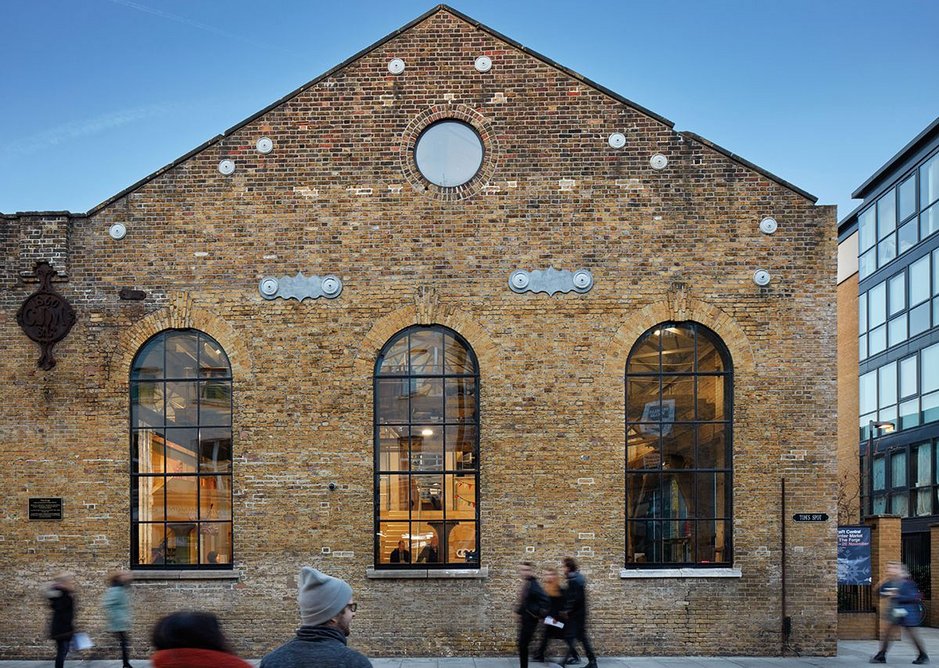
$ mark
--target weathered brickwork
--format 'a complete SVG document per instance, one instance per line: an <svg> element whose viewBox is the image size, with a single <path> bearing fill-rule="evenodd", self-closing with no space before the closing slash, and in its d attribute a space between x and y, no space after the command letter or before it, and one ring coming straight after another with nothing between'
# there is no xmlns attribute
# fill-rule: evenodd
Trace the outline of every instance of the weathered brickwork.
<svg viewBox="0 0 939 668"><path fill-rule="evenodd" d="M71 217L8 216L0 221L3 263L0 299L0 574L0 657L34 657L48 653L41 585L62 568L78 573L80 626L103 636L99 601L107 571L129 564L128 373L134 354L150 336L166 328L194 327L217 339L231 358L234 380L234 499L235 580L138 581L135 585L135 653L144 654L149 626L168 610L196 607L218 611L240 654L257 657L289 637L296 625L295 578L299 565L311 564L349 580L360 604L351 641L370 655L496 655L514 651L515 564L522 558L545 564L576 553L588 578L593 638L601 654L775 654L781 652L781 479L786 478L787 512L836 512L835 331L835 216L790 187L498 38L443 8L102 208ZM644 330L669 319L699 321L722 337L733 359L734 555L740 578L624 580L624 367L630 348ZM417 322L445 324L463 335L478 355L481 381L481 562L490 576L473 580L371 580L373 516L372 376L376 354L391 335ZM788 523L786 595L794 627L787 651L828 655L836 650L835 528L833 523ZM458 197L442 197L419 182L408 152L417 121L451 109L487 137L486 177ZM78 312L78 323L56 350L57 366L47 373L35 367L39 349L17 327L14 313L35 286L19 273L46 258L69 279L57 286ZM513 294L506 282L513 269L589 268L597 283L587 294ZM267 301L258 294L259 278L297 273L341 276L345 289L336 300ZM62 522L27 521L29 496L61 496L66 506ZM767 215L779 220L776 234L761 235L757 224ZM758 267L773 273L771 285L760 289L751 278ZM144 301L120 301L123 287L147 291ZM274 151L262 156L253 146L262 135L274 139ZM126 239L113 241L107 230L114 221L127 225ZM483 53L493 59L492 71L479 73L472 62ZM613 131L627 135L626 147L612 150L606 140ZM668 156L668 167L656 172L648 162L655 152ZM406 61L404 74L387 73L392 57ZM226 177L216 167L226 157L237 165Z"/></svg>

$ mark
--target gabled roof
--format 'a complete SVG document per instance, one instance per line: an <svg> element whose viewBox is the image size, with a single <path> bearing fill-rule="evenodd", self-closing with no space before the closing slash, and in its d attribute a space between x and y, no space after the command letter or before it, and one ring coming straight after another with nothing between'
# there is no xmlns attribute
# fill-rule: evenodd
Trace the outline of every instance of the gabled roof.
<svg viewBox="0 0 939 668"><path fill-rule="evenodd" d="M82 214L69 214L76 218L89 217L139 188L264 115L289 101L320 82L369 54L386 43L440 12L445 11L499 40L591 87L619 102L674 130L674 122L636 103L533 50L445 4L439 4L410 22L360 51L344 61L220 134L208 140L179 158L143 178ZM818 198L787 181L694 133L685 131L679 134L701 143L746 167L816 203ZM36 215L36 212L20 212L16 215ZM8 214L0 214L4 217L15 217Z"/></svg>

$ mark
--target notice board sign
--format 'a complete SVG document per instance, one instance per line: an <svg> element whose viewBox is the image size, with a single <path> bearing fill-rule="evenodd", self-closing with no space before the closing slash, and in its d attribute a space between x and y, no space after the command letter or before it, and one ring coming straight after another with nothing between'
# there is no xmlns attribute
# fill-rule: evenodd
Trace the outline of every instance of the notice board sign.
<svg viewBox="0 0 939 668"><path fill-rule="evenodd" d="M63 501L61 497L30 497L28 510L29 514L29 520L63 520Z"/></svg>
<svg viewBox="0 0 939 668"><path fill-rule="evenodd" d="M854 585L859 584L871 584L872 580L871 569L871 530L869 526L838 526L837 577L838 584Z"/></svg>

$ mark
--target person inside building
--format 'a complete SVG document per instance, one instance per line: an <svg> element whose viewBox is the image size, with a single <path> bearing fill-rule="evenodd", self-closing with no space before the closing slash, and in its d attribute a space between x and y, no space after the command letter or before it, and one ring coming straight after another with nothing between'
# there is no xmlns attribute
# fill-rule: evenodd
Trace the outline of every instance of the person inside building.
<svg viewBox="0 0 939 668"><path fill-rule="evenodd" d="M348 647L346 638L351 634L351 627L357 608L351 587L343 580L329 576L311 567L304 566L300 571L298 601L302 626L296 631L296 637L271 652L262 659L259 668L301 668L307 666L331 666L349 668L371 668L371 663L364 655Z"/></svg>
<svg viewBox="0 0 939 668"><path fill-rule="evenodd" d="M120 570L111 574L109 578L109 585L102 599L102 606L104 610L108 631L114 635L120 645L122 658L122 668L133 668L129 661L128 642L128 635L131 625L131 604L129 590L132 577L129 571Z"/></svg>
<svg viewBox="0 0 939 668"><path fill-rule="evenodd" d="M547 597L543 589L535 576L532 564L526 561L519 564L518 572L521 582L515 612L518 616L518 631L517 642L520 668L528 668L529 647L540 620L544 617L547 607Z"/></svg>
<svg viewBox="0 0 939 668"><path fill-rule="evenodd" d="M563 616L567 631L566 637L569 645L569 653L565 660L565 665L576 663L578 659L574 654L577 640L581 643L588 659L585 668L597 668L596 657L587 635L587 613L586 584L584 576L580 573L578 564L574 558L566 557L563 561L563 566L568 586Z"/></svg>
<svg viewBox="0 0 939 668"><path fill-rule="evenodd" d="M50 624L49 636L56 642L55 668L63 668L65 659L68 653L74 632L74 581L72 575L64 572L57 575L53 582L47 590L46 594L52 613Z"/></svg>
<svg viewBox="0 0 939 668"><path fill-rule="evenodd" d="M919 665L929 663L929 658L916 628L923 620L923 612L920 592L905 566L899 562L890 562L887 566L886 576L876 587L884 604L884 615L888 624L878 652L870 659L870 663L886 663L886 655L892 634L901 627L905 627L918 652L918 657L911 663Z"/></svg>
<svg viewBox="0 0 939 668"><path fill-rule="evenodd" d="M439 559L439 542L435 533L431 538L429 543L423 547L418 557L418 563L437 563Z"/></svg>
<svg viewBox="0 0 939 668"><path fill-rule="evenodd" d="M392 552L390 556L390 563L410 563L411 559L411 555L410 551L406 549L405 543L403 540L399 540L396 547Z"/></svg>
<svg viewBox="0 0 939 668"><path fill-rule="evenodd" d="M159 620L153 629L151 640L155 650L151 658L153 668L252 668L250 664L237 657L232 650L221 628L218 618L212 613L193 611L181 611L166 616Z"/></svg>

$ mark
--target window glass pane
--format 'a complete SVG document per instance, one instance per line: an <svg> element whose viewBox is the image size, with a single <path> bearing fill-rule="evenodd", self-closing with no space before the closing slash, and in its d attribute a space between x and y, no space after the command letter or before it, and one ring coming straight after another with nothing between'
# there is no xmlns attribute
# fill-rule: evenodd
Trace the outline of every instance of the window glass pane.
<svg viewBox="0 0 939 668"><path fill-rule="evenodd" d="M899 429L908 429L919 425L919 399L915 398L899 405Z"/></svg>
<svg viewBox="0 0 939 668"><path fill-rule="evenodd" d="M919 217L920 239L923 240L934 233L939 229L939 205L932 205L929 209L922 212Z"/></svg>
<svg viewBox="0 0 939 668"><path fill-rule="evenodd" d="M648 520L632 521L627 523L627 540L626 559L627 563L656 563L661 561L661 555L656 551L656 547L661 544L656 539L661 533L661 529L656 522Z"/></svg>
<svg viewBox="0 0 939 668"><path fill-rule="evenodd" d="M724 364L721 354L714 342L704 333L699 331L696 338L697 352L697 370L699 373L720 372L725 371Z"/></svg>
<svg viewBox="0 0 939 668"><path fill-rule="evenodd" d="M859 215L859 249L862 254L873 247L876 241L876 209L872 206Z"/></svg>
<svg viewBox="0 0 939 668"><path fill-rule="evenodd" d="M914 218L901 226L897 232L898 248L898 254L903 254L915 246L918 241L918 221Z"/></svg>
<svg viewBox="0 0 939 668"><path fill-rule="evenodd" d="M628 476L627 495L627 519L639 519L661 517L661 512L662 503L660 491L660 480L661 476L657 473L649 473L645 474L633 474Z"/></svg>
<svg viewBox="0 0 939 668"><path fill-rule="evenodd" d="M199 476L200 520L211 521L221 520L226 521L232 519L231 504L232 493L231 486L231 478L227 475L216 475L212 476ZM202 529L211 529L212 525L203 524Z"/></svg>
<svg viewBox="0 0 939 668"><path fill-rule="evenodd" d="M932 501L932 489L923 489L917 491L915 496L916 502L915 514L918 516L924 516L933 514Z"/></svg>
<svg viewBox="0 0 939 668"><path fill-rule="evenodd" d="M695 444L694 440L695 434L694 424L663 424L662 444L663 458L663 468L674 469L688 469L695 467Z"/></svg>
<svg viewBox="0 0 939 668"><path fill-rule="evenodd" d="M410 405L410 420L417 423L432 422L442 422L444 413L443 394L444 382L442 378L412 378L412 389Z"/></svg>
<svg viewBox="0 0 939 668"><path fill-rule="evenodd" d="M662 523L663 534L662 547L663 561L667 563L691 563L692 535L692 528L694 523L689 521L668 521Z"/></svg>
<svg viewBox="0 0 939 668"><path fill-rule="evenodd" d="M728 467L728 456L725 435L726 428L724 424L709 424L698 424L697 433L697 467L705 469L722 469Z"/></svg>
<svg viewBox="0 0 939 668"><path fill-rule="evenodd" d="M897 254L896 249L896 234L889 234L887 237L879 241L877 249L878 261L878 267L882 267L884 266L895 258Z"/></svg>
<svg viewBox="0 0 939 668"><path fill-rule="evenodd" d="M939 198L939 154L921 166L919 171L920 183L920 209L924 208Z"/></svg>
<svg viewBox="0 0 939 668"><path fill-rule="evenodd" d="M879 496L874 498L873 507L873 514L886 514L886 496Z"/></svg>
<svg viewBox="0 0 939 668"><path fill-rule="evenodd" d="M166 429L165 434L166 469L170 473L197 473L198 429L194 428L174 429ZM158 434L154 439L160 439Z"/></svg>
<svg viewBox="0 0 939 668"><path fill-rule="evenodd" d="M378 476L379 480L379 518L387 519L407 520L412 506L411 497L417 498L416 490L412 492L408 475L382 475Z"/></svg>
<svg viewBox="0 0 939 668"><path fill-rule="evenodd" d="M413 563L440 564L443 557L440 535L443 530L443 522L430 523L413 521L410 525Z"/></svg>
<svg viewBox="0 0 939 668"><path fill-rule="evenodd" d="M695 378L691 376L662 376L662 420L693 421L695 417L695 403L694 398Z"/></svg>
<svg viewBox="0 0 939 668"><path fill-rule="evenodd" d="M475 450L477 439L476 425L471 424L451 426L446 428L445 438L446 452L446 470L475 470L478 466Z"/></svg>
<svg viewBox="0 0 939 668"><path fill-rule="evenodd" d="M692 329L686 326L670 326L659 329L662 342L662 373L672 372L677 373L694 373L695 349L694 333Z"/></svg>
<svg viewBox="0 0 939 668"><path fill-rule="evenodd" d="M378 375L406 375L408 372L408 335L403 335L386 351L380 363L380 367L378 371Z"/></svg>
<svg viewBox="0 0 939 668"><path fill-rule="evenodd" d="M900 397L905 398L917 394L917 357L914 355L901 361L899 365L900 391Z"/></svg>
<svg viewBox="0 0 939 668"><path fill-rule="evenodd" d="M198 387L198 383L189 381L166 382L166 426L198 426L198 404L196 394Z"/></svg>
<svg viewBox="0 0 939 668"><path fill-rule="evenodd" d="M929 329L930 325L930 303L925 303L911 310L909 316L909 336L915 336Z"/></svg>
<svg viewBox="0 0 939 668"><path fill-rule="evenodd" d="M867 358L867 336L866 334L859 337L859 360L862 361Z"/></svg>
<svg viewBox="0 0 939 668"><path fill-rule="evenodd" d="M913 306L922 302L930 297L930 277L929 256L927 255L913 263L910 267L910 305Z"/></svg>
<svg viewBox="0 0 939 668"><path fill-rule="evenodd" d="M417 474L410 476L412 507L411 514L412 520L426 521L443 519L444 495L443 476L439 474Z"/></svg>
<svg viewBox="0 0 939 668"><path fill-rule="evenodd" d="M892 189L877 201L877 218L878 238L882 239L888 234L894 231L896 227L896 191Z"/></svg>
<svg viewBox="0 0 939 668"><path fill-rule="evenodd" d="M874 355L884 351L886 348L886 325L882 325L879 327L872 330L868 336L869 355Z"/></svg>
<svg viewBox="0 0 939 668"><path fill-rule="evenodd" d="M408 522L380 522L379 527L378 556L379 563L386 564L393 563L398 564L412 562L412 553L409 526Z"/></svg>
<svg viewBox="0 0 939 668"><path fill-rule="evenodd" d="M939 420L939 391L922 397L921 399L922 407L922 419L923 423L929 423Z"/></svg>
<svg viewBox="0 0 939 668"><path fill-rule="evenodd" d="M859 257L859 279L862 279L872 274L876 269L876 249L871 249Z"/></svg>
<svg viewBox="0 0 939 668"><path fill-rule="evenodd" d="M876 456L873 460L873 487L874 491L881 491L886 488L885 465L885 461L883 456Z"/></svg>
<svg viewBox="0 0 939 668"><path fill-rule="evenodd" d="M135 493L137 501L134 510L133 521L145 522L165 520L165 478L161 476L141 476L136 479Z"/></svg>
<svg viewBox="0 0 939 668"><path fill-rule="evenodd" d="M410 332L410 362L412 375L438 375L443 373L443 332L433 329L421 329Z"/></svg>
<svg viewBox="0 0 939 668"><path fill-rule="evenodd" d="M132 367L131 380L155 379L164 377L163 370L164 336L160 334L148 341L135 357Z"/></svg>
<svg viewBox="0 0 939 668"><path fill-rule="evenodd" d="M201 537L201 555L200 563L207 565L232 564L232 525L227 522L222 523L212 523L202 524L200 529Z"/></svg>
<svg viewBox="0 0 939 668"><path fill-rule="evenodd" d="M877 410L877 370L862 375L859 379L859 411L861 415L872 412Z"/></svg>
<svg viewBox="0 0 939 668"><path fill-rule="evenodd" d="M226 354L215 341L204 335L199 335L199 364L200 376L204 378L209 377L230 377L230 365Z"/></svg>
<svg viewBox="0 0 939 668"><path fill-rule="evenodd" d="M939 295L939 249L932 251L932 295Z"/></svg>
<svg viewBox="0 0 939 668"><path fill-rule="evenodd" d="M867 292L860 294L858 301L858 312L859 334L863 334L867 332Z"/></svg>
<svg viewBox="0 0 939 668"><path fill-rule="evenodd" d="M888 329L888 347L891 347L900 343L901 343L907 339L907 314L903 314L889 322Z"/></svg>
<svg viewBox="0 0 939 668"><path fill-rule="evenodd" d="M208 428L204 427L199 430L200 473L221 473L231 471L232 457L231 428Z"/></svg>
<svg viewBox="0 0 939 668"><path fill-rule="evenodd" d="M891 513L903 517L907 517L909 514L908 501L908 492L904 491L902 492L894 493L890 495Z"/></svg>
<svg viewBox="0 0 939 668"><path fill-rule="evenodd" d="M132 432L132 451L131 455L132 473L161 473L165 471L164 458L164 446L162 438L156 438L156 432L149 429L143 429Z"/></svg>
<svg viewBox="0 0 939 668"><path fill-rule="evenodd" d="M165 551L167 564L189 565L198 563L197 554L198 537L197 532L197 524L187 522L179 524L167 524L166 543Z"/></svg>
<svg viewBox="0 0 939 668"><path fill-rule="evenodd" d="M446 515L448 520L475 520L476 486L476 477L474 474L445 475L445 497Z"/></svg>
<svg viewBox="0 0 939 668"><path fill-rule="evenodd" d="M661 428L659 424L639 424L630 427L627 437L627 469L657 469L661 463L661 452L659 432Z"/></svg>
<svg viewBox="0 0 939 668"><path fill-rule="evenodd" d="M412 426L410 440L410 465L412 471L438 472L444 470L443 429L438 425L427 425L425 426Z"/></svg>
<svg viewBox="0 0 939 668"><path fill-rule="evenodd" d="M886 283L879 283L868 292L868 315L871 329L884 323L886 319Z"/></svg>
<svg viewBox="0 0 939 668"><path fill-rule="evenodd" d="M133 427L162 427L164 423L164 382L132 382L130 386L131 396L131 421Z"/></svg>
<svg viewBox="0 0 939 668"><path fill-rule="evenodd" d="M226 426L231 424L231 381L226 380L200 381L199 416L200 424L210 426Z"/></svg>
<svg viewBox="0 0 939 668"><path fill-rule="evenodd" d="M414 150L415 160L419 171L429 182L442 187L454 187L462 185L472 179L482 165L483 155L483 146L479 136L472 127L465 123L454 120L445 120L429 126L419 137Z"/></svg>
<svg viewBox="0 0 939 668"><path fill-rule="evenodd" d="M410 381L406 378L382 379L377 380L376 387L377 419L380 424L395 424L408 423L408 412L410 388Z"/></svg>
<svg viewBox="0 0 939 668"><path fill-rule="evenodd" d="M932 446L928 443L913 446L914 458L914 472L913 485L918 487L928 485L932 483Z"/></svg>
<svg viewBox="0 0 939 668"><path fill-rule="evenodd" d="M446 395L445 416L447 422L467 422L476 420L476 381L473 377L446 378Z"/></svg>
<svg viewBox="0 0 939 668"><path fill-rule="evenodd" d="M888 315L893 316L906 308L905 272L902 272L888 279Z"/></svg>
<svg viewBox="0 0 939 668"><path fill-rule="evenodd" d="M895 403L894 405L883 407L878 411L879 419L881 421L894 423L895 425L897 418L897 406Z"/></svg>
<svg viewBox="0 0 939 668"><path fill-rule="evenodd" d="M709 521L699 521L695 523L695 555L697 563L705 564L710 563L720 563L725 562L726 546L726 537L728 533L728 521L716 520Z"/></svg>
<svg viewBox="0 0 939 668"><path fill-rule="evenodd" d="M408 471L409 449L410 443L409 436L410 428L405 425L394 426L386 425L378 426L379 470L391 472L398 471Z"/></svg>
<svg viewBox="0 0 939 668"><path fill-rule="evenodd" d="M898 189L898 198L899 216L900 220L904 220L915 212L917 208L916 203L916 179L914 174L901 184Z"/></svg>
<svg viewBox="0 0 939 668"><path fill-rule="evenodd" d="M166 544L167 532L164 524L159 523L155 524L140 524L137 531L138 541L138 558L137 563L141 565L162 565L166 563Z"/></svg>
<svg viewBox="0 0 939 668"><path fill-rule="evenodd" d="M445 370L447 374L475 374L476 370L471 354L467 348L451 334L446 333L444 338L445 352Z"/></svg>
<svg viewBox="0 0 939 668"><path fill-rule="evenodd" d="M939 326L939 297L937 297L932 300L932 322Z"/></svg>
<svg viewBox="0 0 939 668"><path fill-rule="evenodd" d="M477 540L476 535L476 523L471 521L453 522L448 521L445 526L447 534L447 555L449 563L465 563L477 566L479 559L476 549Z"/></svg>
<svg viewBox="0 0 939 668"><path fill-rule="evenodd" d="M905 450L891 455L891 487L895 489L907 486L907 458Z"/></svg>
<svg viewBox="0 0 939 668"><path fill-rule="evenodd" d="M198 334L186 331L170 331L165 334L166 358L166 378L180 379L197 377Z"/></svg>
<svg viewBox="0 0 939 668"><path fill-rule="evenodd" d="M921 368L923 372L921 380L921 392L925 394L933 391L939 389L939 344L935 344L926 348L921 351Z"/></svg>
<svg viewBox="0 0 939 668"><path fill-rule="evenodd" d="M656 421L660 419L659 408L659 376L649 377L640 376L627 378L627 420L631 422L644 421Z"/></svg>
<svg viewBox="0 0 939 668"><path fill-rule="evenodd" d="M697 380L697 420L725 420L725 411L726 399L725 394L726 376L698 375Z"/></svg>
<svg viewBox="0 0 939 668"><path fill-rule="evenodd" d="M633 374L642 373L657 373L660 371L659 362L659 342L660 337L654 334L656 330L650 333L647 333L639 343L635 345L629 357L627 371L627 373Z"/></svg>
<svg viewBox="0 0 939 668"><path fill-rule="evenodd" d="M726 493L726 483L727 475L723 473L696 473L695 477L696 491L696 501L697 505L695 515L700 518L725 518L729 516Z"/></svg>

